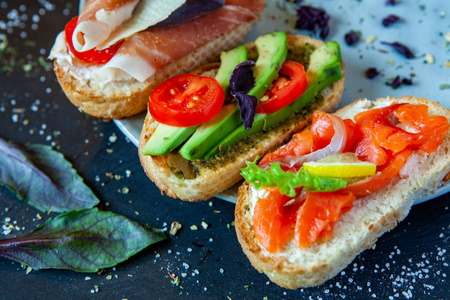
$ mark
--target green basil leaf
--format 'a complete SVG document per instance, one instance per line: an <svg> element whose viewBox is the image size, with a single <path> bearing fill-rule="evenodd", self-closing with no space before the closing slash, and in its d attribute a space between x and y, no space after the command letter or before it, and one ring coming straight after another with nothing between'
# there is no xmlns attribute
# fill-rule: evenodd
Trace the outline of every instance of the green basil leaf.
<svg viewBox="0 0 450 300"><path fill-rule="evenodd" d="M38 209L44 212L52 211L55 212L64 212L72 210L78 210L93 207L99 203L98 199L93 193L91 189L84 184L83 180L72 167L71 163L66 160L62 154L54 150L50 146L34 144L21 145L6 141L0 138L0 184L4 185L17 195L18 198Z"/></svg>
<svg viewBox="0 0 450 300"><path fill-rule="evenodd" d="M15 238L0 240L0 255L24 264L34 269L44 269L48 268L67 269L82 272L96 272L101 269L112 267L125 260L152 244L168 238L162 231L113 213L92 208L78 211L72 211L58 216L53 219L48 219L45 223L28 234Z"/></svg>
<svg viewBox="0 0 450 300"><path fill-rule="evenodd" d="M247 167L241 170L241 175L245 178L247 182L252 183L256 189L260 189L262 187L279 187L282 194L288 195L289 197L293 197L296 195L295 188L304 187L312 191L318 191L322 192L327 191L334 191L346 187L347 181L341 178L327 177L313 175L306 170L302 168L296 173L283 171L278 163L271 163L271 169L267 170L262 169L254 162L247 162Z"/></svg>

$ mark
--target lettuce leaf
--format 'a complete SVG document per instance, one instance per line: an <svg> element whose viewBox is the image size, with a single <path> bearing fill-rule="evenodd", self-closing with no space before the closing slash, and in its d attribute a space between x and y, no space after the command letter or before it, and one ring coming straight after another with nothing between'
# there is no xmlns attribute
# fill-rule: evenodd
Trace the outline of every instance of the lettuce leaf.
<svg viewBox="0 0 450 300"><path fill-rule="evenodd" d="M278 163L271 163L271 170L265 170L256 165L256 159L255 162L247 162L247 167L241 170L241 174L247 182L252 183L256 189L260 189L262 187L278 187L282 193L290 197L295 197L296 193L295 189L301 187L305 187L307 190L323 192L328 191L335 191L346 187L347 181L341 178L327 177L313 175L306 170L302 168L296 173L293 172L283 171Z"/></svg>

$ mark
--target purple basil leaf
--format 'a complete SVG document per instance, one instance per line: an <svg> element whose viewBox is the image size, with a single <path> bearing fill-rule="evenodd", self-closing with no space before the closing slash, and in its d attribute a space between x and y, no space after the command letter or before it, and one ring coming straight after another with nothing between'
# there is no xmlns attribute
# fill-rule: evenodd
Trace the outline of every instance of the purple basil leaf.
<svg viewBox="0 0 450 300"><path fill-rule="evenodd" d="M249 95L245 93L239 92L237 92L232 95L237 99L240 111L241 118L243 121L245 127L245 131L251 129L253 123L256 110L257 102L258 104L258 99L254 96Z"/></svg>
<svg viewBox="0 0 450 300"><path fill-rule="evenodd" d="M154 29L167 27L177 25L188 21L217 9L223 6L225 1L223 0L187 0L186 2L173 12L168 18L153 26L149 27L149 29Z"/></svg>
<svg viewBox="0 0 450 300"><path fill-rule="evenodd" d="M70 163L66 160L62 154L45 145L32 144L22 145L6 141L0 138L0 183L15 193L17 197L32 206L44 212L52 211L55 212L65 212L71 210L77 210L94 207L99 201L90 188L85 185L82 178L77 174Z"/></svg>
<svg viewBox="0 0 450 300"><path fill-rule="evenodd" d="M150 245L168 238L162 231L110 212L102 211L94 208L77 211L72 211L48 220L30 233L15 238L0 240L0 256L17 261L34 269L46 269L50 268L67 269L82 272L96 272L104 268L112 267L125 260Z"/></svg>
<svg viewBox="0 0 450 300"><path fill-rule="evenodd" d="M255 80L253 74L252 68L256 63L253 61L247 60L237 65L231 74L230 79L230 93L233 97L237 99L240 111L240 114L244 124L246 130L249 130L252 126L258 100L255 96L249 95L248 96L248 92L253 88L255 84Z"/></svg>
<svg viewBox="0 0 450 300"><path fill-rule="evenodd" d="M387 27L399 21L401 19L398 16L394 15L388 15L390 16L385 17L382 21L383 26Z"/></svg>
<svg viewBox="0 0 450 300"><path fill-rule="evenodd" d="M330 17L325 10L316 8L309 6L300 6L297 11L297 18L298 16L295 28L299 29L303 29L312 31L316 34L320 28L322 30L320 34L321 38L325 39L328 35L330 31L329 25L328 24Z"/></svg>
<svg viewBox="0 0 450 300"><path fill-rule="evenodd" d="M407 58L414 58L415 56L409 48L400 43L396 42L392 43L386 42L381 42L382 44L389 45L395 49L398 52Z"/></svg>
<svg viewBox="0 0 450 300"><path fill-rule="evenodd" d="M348 45L352 45L359 41L360 39L360 32L354 31L353 30L349 32L344 36L346 42Z"/></svg>
<svg viewBox="0 0 450 300"><path fill-rule="evenodd" d="M366 77L370 79L372 79L379 75L380 73L381 72L374 67L371 67L366 70Z"/></svg>

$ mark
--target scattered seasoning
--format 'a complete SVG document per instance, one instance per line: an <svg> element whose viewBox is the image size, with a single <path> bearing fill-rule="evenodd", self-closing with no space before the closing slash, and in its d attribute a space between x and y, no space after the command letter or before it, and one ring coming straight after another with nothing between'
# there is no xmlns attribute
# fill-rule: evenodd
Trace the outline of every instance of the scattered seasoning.
<svg viewBox="0 0 450 300"><path fill-rule="evenodd" d="M433 55L428 53L425 56L424 61L425 63L430 64L434 63L435 60Z"/></svg>
<svg viewBox="0 0 450 300"><path fill-rule="evenodd" d="M115 143L116 142L118 137L117 136L114 132L109 138L109 140L111 143Z"/></svg>
<svg viewBox="0 0 450 300"><path fill-rule="evenodd" d="M397 4L396 1L397 0L387 0L385 3L385 5L390 5L395 6Z"/></svg>
<svg viewBox="0 0 450 300"><path fill-rule="evenodd" d="M450 84L441 84L440 87L441 90L448 89L450 89Z"/></svg>
<svg viewBox="0 0 450 300"><path fill-rule="evenodd" d="M198 230L198 227L195 225L191 225L190 228L192 230Z"/></svg>
<svg viewBox="0 0 450 300"><path fill-rule="evenodd" d="M123 187L120 191L119 189L119 193L126 194L128 194L130 191L128 187Z"/></svg>
<svg viewBox="0 0 450 300"><path fill-rule="evenodd" d="M450 43L450 32L448 32L445 36L445 40Z"/></svg>
<svg viewBox="0 0 450 300"><path fill-rule="evenodd" d="M446 61L444 64L445 67L450 68L450 61Z"/></svg>
<svg viewBox="0 0 450 300"><path fill-rule="evenodd" d="M382 41L381 43L386 45L390 45L392 47L398 52L407 58L414 58L415 56L409 48L402 44L397 42L391 43Z"/></svg>
<svg viewBox="0 0 450 300"><path fill-rule="evenodd" d="M330 17L324 9L315 8L310 6L300 6L297 10L297 20L295 28L299 29L303 29L313 31L315 35L319 29L321 29L320 36L323 40L327 37L330 31L328 22L329 22Z"/></svg>
<svg viewBox="0 0 450 300"><path fill-rule="evenodd" d="M352 30L345 34L344 38L347 44L351 46L358 42L360 39L361 32Z"/></svg>
<svg viewBox="0 0 450 300"><path fill-rule="evenodd" d="M170 278L172 279L171 282L173 285L178 286L179 286L179 285L181 281L181 279L177 276L173 275L169 273Z"/></svg>
<svg viewBox="0 0 450 300"><path fill-rule="evenodd" d="M173 223L172 221L170 232L171 235L176 235L176 234L182 227L183 226L179 223L175 221Z"/></svg>
<svg viewBox="0 0 450 300"><path fill-rule="evenodd" d="M372 35L367 38L366 39L364 42L367 44L370 44L375 41L376 37Z"/></svg>
<svg viewBox="0 0 450 300"><path fill-rule="evenodd" d="M202 224L202 227L206 230L209 226L206 222L202 221L201 226Z"/></svg>
<svg viewBox="0 0 450 300"><path fill-rule="evenodd" d="M235 226L235 222L233 220L231 223L227 224L227 228L230 229L230 228Z"/></svg>
<svg viewBox="0 0 450 300"><path fill-rule="evenodd" d="M365 72L367 78L372 79L379 75L380 73L380 71L374 67L369 67L371 68L368 68Z"/></svg>
<svg viewBox="0 0 450 300"><path fill-rule="evenodd" d="M398 23L396 22L400 21L400 17L399 17L395 15L388 15L387 17L383 18L382 22L383 26L388 27L392 25L393 24Z"/></svg>

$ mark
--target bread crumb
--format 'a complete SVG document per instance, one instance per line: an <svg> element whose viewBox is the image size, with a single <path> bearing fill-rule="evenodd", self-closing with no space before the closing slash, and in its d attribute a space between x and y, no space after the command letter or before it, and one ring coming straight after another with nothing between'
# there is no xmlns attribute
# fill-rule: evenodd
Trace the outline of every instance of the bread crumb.
<svg viewBox="0 0 450 300"><path fill-rule="evenodd" d="M206 230L209 226L206 222L202 221L201 226L202 224L202 227Z"/></svg>
<svg viewBox="0 0 450 300"><path fill-rule="evenodd" d="M375 41L376 37L372 35L370 36L369 37L365 39L365 43L368 44L369 44Z"/></svg>
<svg viewBox="0 0 450 300"><path fill-rule="evenodd" d="M176 234L182 227L183 226L179 223L175 221L171 224L170 234L172 235L176 235Z"/></svg>
<svg viewBox="0 0 450 300"><path fill-rule="evenodd" d="M430 64L434 63L435 60L433 55L428 53L425 56L424 61L425 63Z"/></svg>

